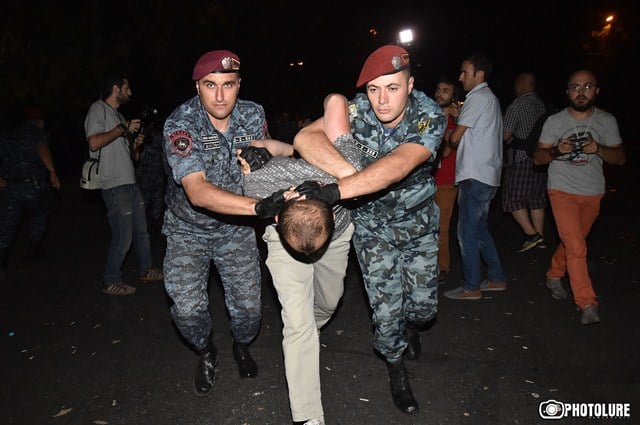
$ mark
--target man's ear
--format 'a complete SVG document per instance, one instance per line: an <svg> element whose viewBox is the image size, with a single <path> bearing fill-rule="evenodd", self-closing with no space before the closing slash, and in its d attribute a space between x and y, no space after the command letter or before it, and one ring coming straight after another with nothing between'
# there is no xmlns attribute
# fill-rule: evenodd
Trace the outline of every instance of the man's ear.
<svg viewBox="0 0 640 425"><path fill-rule="evenodd" d="M277 214L274 218L275 222L278 223L279 219L279 218Z"/></svg>

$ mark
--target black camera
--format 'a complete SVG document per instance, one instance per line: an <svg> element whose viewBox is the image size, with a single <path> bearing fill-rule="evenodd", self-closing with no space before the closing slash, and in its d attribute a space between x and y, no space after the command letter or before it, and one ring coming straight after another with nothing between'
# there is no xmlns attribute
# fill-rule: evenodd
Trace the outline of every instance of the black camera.
<svg viewBox="0 0 640 425"><path fill-rule="evenodd" d="M588 140L588 136L581 136L570 140L570 143L574 152L577 153L581 153L582 151L582 147L586 144Z"/></svg>
<svg viewBox="0 0 640 425"><path fill-rule="evenodd" d="M152 128L158 113L158 109L154 107L148 107L144 109L139 118L141 122L140 128L135 132L134 137L136 137L141 134L148 135L144 130L148 131Z"/></svg>

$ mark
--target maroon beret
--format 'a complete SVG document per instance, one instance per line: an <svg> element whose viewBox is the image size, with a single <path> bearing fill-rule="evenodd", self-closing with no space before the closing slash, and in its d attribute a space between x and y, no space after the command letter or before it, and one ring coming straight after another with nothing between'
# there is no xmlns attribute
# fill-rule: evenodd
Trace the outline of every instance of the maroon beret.
<svg viewBox="0 0 640 425"><path fill-rule="evenodd" d="M396 45L386 45L379 48L369 55L364 64L355 87L359 87L383 75L392 74L400 71L409 68L410 64L409 55L405 49Z"/></svg>
<svg viewBox="0 0 640 425"><path fill-rule="evenodd" d="M192 78L195 82L199 80L210 73L222 73L239 72L240 66L240 61L237 55L227 50L215 50L206 53L199 58L194 67Z"/></svg>

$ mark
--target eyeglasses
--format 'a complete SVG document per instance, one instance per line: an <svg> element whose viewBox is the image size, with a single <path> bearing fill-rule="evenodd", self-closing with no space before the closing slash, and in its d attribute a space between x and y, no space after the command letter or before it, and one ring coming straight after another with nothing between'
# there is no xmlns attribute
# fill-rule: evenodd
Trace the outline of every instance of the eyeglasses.
<svg viewBox="0 0 640 425"><path fill-rule="evenodd" d="M596 89L597 85L593 83L588 82L582 85L578 84L569 84L568 86L568 90L572 92L576 93L582 90L583 90L588 93Z"/></svg>

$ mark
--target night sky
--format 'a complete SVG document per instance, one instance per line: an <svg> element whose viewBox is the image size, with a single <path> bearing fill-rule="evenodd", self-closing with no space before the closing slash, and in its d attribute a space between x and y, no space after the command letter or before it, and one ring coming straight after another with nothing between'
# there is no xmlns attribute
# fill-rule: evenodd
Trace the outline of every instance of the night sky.
<svg viewBox="0 0 640 425"><path fill-rule="evenodd" d="M0 24L0 77L2 84L3 127L22 106L36 103L47 110L52 122L81 123L88 107L97 97L104 74L121 69L129 74L134 96L123 111L130 119L151 104L166 114L196 92L190 77L194 62L204 51L229 48L240 56L242 79L241 97L264 104L269 118L286 109L293 115L319 115L323 95L336 90L350 97L356 93L355 82L364 59L372 50L385 43L397 41L398 30L413 28L416 39L408 48L412 56L416 87L432 95L436 79L442 76L457 78L463 56L476 50L485 50L494 61L494 73L489 82L505 108L513 98L513 77L524 69L536 73L539 91L549 103L564 107L564 87L570 71L586 66L596 70L601 88L599 104L617 115L623 133L638 135L636 130L624 128L630 117L632 75L637 73L639 30L638 1L561 1L514 2L416 1L393 1L380 8L372 2L349 1L316 3L300 1L171 1L167 0L63 2L36 0L4 5ZM616 14L610 30L602 31L608 14ZM289 66L302 60L304 66Z"/></svg>

